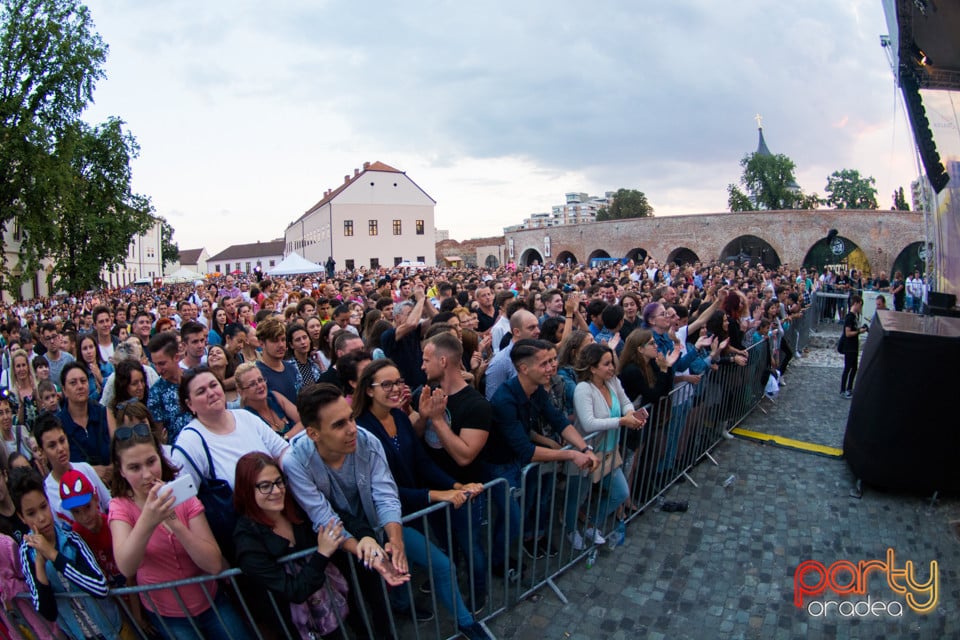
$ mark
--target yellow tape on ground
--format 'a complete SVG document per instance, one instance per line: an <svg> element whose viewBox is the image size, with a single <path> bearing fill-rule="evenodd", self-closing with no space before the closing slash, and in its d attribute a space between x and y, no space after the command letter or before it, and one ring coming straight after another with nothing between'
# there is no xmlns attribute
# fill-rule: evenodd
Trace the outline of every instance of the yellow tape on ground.
<svg viewBox="0 0 960 640"><path fill-rule="evenodd" d="M783 447L826 456L839 458L843 456L843 450L838 448L801 441L776 435L751 431L738 427L730 431L734 435L766 443L771 443Z"/></svg>

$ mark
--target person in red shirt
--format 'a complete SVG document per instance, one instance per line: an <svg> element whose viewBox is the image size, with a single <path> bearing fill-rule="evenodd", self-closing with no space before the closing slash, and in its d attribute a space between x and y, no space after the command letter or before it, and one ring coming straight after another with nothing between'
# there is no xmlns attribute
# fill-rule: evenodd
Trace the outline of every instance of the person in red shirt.
<svg viewBox="0 0 960 640"><path fill-rule="evenodd" d="M61 478L59 489L62 509L70 512L73 522L72 529L87 543L107 577L109 584L113 587L124 586L125 581L114 559L112 537L107 521L107 515L101 511L95 489L88 478L79 471L72 469L65 472Z"/></svg>

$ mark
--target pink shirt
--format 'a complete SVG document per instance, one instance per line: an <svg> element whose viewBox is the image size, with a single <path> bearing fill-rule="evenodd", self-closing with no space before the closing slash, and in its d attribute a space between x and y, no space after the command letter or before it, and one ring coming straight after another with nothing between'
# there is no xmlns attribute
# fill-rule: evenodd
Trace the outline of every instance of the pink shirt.
<svg viewBox="0 0 960 640"><path fill-rule="evenodd" d="M158 525L148 540L143 560L136 574L138 585L149 585L206 575L193 561L177 537L162 525ZM163 617L186 618L173 589L162 589L149 592L149 599L141 593L141 599L145 607ZM208 609L210 605L200 584L192 584L175 588L191 616L196 616ZM133 527L140 516L141 510L130 497L112 498L109 510L109 521L123 521ZM203 504L195 496L175 508L176 515L184 525L188 525L191 519L204 512ZM216 595L217 589L215 580L203 584L213 599Z"/></svg>

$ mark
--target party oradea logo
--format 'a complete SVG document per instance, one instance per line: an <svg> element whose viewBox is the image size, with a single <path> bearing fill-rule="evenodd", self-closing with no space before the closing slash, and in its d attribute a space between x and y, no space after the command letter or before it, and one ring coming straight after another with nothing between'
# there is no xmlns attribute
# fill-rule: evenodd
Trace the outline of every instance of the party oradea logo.
<svg viewBox="0 0 960 640"><path fill-rule="evenodd" d="M913 562L908 560L898 567L894 549L888 547L885 561L877 559L859 561L839 560L827 566L816 560L803 561L797 568L794 575L794 603L797 608L804 609L812 616L824 617L833 612L843 617L867 618L872 617L903 617L905 608L919 614L928 614L936 608L939 598L939 574L937 561L931 561L925 578L919 577ZM894 597L886 597L890 591Z"/></svg>

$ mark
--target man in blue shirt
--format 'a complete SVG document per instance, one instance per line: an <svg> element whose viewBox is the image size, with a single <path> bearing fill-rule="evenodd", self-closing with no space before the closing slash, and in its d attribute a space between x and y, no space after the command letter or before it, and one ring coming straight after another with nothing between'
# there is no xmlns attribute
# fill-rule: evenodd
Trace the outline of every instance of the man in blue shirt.
<svg viewBox="0 0 960 640"><path fill-rule="evenodd" d="M517 373L497 389L491 402L493 409L493 424L486 444L481 455L487 481L505 477L511 488L521 488L521 468L532 462L571 462L584 471L592 471L598 466L599 460L573 425L552 403L544 385L548 384L557 367L555 346L548 342L534 339L520 339L511 344L510 357ZM492 565L496 573L504 572L507 558L502 557L505 536L514 544L520 533L520 506L516 498L505 490L503 484L497 484L491 491L491 500L498 503L497 516L493 526L495 538L492 550ZM550 552L538 538L545 534L543 508L535 507L540 513L529 514L524 525L525 549L529 556L540 557ZM555 449L534 445L527 436L542 416L572 449ZM527 479L527 483L536 483L540 476L538 467ZM541 485L540 495L551 495L550 487ZM509 509L510 532L506 531L505 516ZM535 316L526 311L537 327ZM533 484L530 495L534 495L537 484Z"/></svg>
<svg viewBox="0 0 960 640"><path fill-rule="evenodd" d="M278 317L269 317L259 323L256 330L257 338L262 346L262 360L256 363L267 385L269 391L277 391L292 403L297 403L297 395L302 385L302 379L296 366L289 362L283 361L286 354L286 335L283 322Z"/></svg>
<svg viewBox="0 0 960 640"><path fill-rule="evenodd" d="M490 401L499 387L511 377L517 374L510 355L513 345L520 339L538 339L540 331L539 322L531 312L522 309L515 312L510 319L510 329L513 336L512 342L499 351L490 362L485 374L485 396Z"/></svg>

